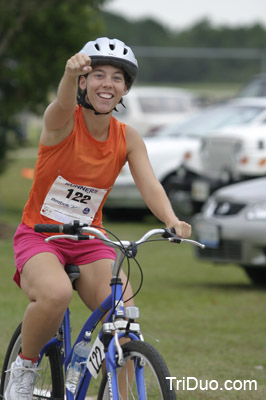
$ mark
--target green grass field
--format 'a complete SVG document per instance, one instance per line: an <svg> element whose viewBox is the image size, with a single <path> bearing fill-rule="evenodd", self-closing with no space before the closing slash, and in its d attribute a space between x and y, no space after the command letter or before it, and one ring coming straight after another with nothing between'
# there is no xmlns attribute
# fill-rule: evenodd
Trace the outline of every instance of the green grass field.
<svg viewBox="0 0 266 400"><path fill-rule="evenodd" d="M159 350L167 362L173 377L177 377L181 381L178 399L245 399L249 400L266 398L266 327L265 313L266 291L253 286L240 268L233 265L215 268L212 264L196 261L193 250L189 245L177 245L157 242L148 244L139 249L138 259L144 271L144 282L142 290L135 300L140 309L141 316L140 321L145 339ZM0 223L1 227L0 250L1 277L0 282L0 370L9 339L13 331L22 318L27 301L23 293L12 281L14 270L12 242L12 236L20 218L21 212L31 186L31 181L21 178L20 172L22 168L34 166L34 158L21 159L16 157L10 164L5 173L0 176L0 192L1 206ZM114 223L107 220L104 225L123 239L136 239L149 229L161 225L157 220L150 218L143 222L134 222ZM77 331L88 314L75 292L71 304L73 332ZM222 387L226 380L237 381L237 387L246 380L256 380L258 390L229 390L212 390L217 380ZM195 378L205 387L206 379L211 385L210 390L187 390L183 383L187 377ZM132 262L131 274L133 287L137 288L139 280L139 271ZM195 380L191 380L191 386L195 384Z"/></svg>

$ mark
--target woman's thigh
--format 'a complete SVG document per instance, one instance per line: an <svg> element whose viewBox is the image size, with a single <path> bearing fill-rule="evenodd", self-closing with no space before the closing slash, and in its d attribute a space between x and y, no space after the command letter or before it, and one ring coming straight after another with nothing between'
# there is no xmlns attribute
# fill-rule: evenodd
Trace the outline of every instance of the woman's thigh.
<svg viewBox="0 0 266 400"><path fill-rule="evenodd" d="M21 287L31 301L35 301L44 297L62 296L67 297L71 297L72 293L72 286L69 278L64 269L64 267L55 254L47 252L43 252L31 257L26 263L23 268L21 276Z"/></svg>
<svg viewBox="0 0 266 400"><path fill-rule="evenodd" d="M80 276L76 283L76 287L80 297L90 310L95 310L101 303L111 292L110 283L112 276L112 267L113 260L107 259L101 259L89 264L79 266L80 270ZM132 291L130 283L128 282L124 298L126 300L132 296ZM127 281L127 277L123 271L121 271L120 276L122 280L124 289ZM127 305L133 305L133 300L127 303Z"/></svg>

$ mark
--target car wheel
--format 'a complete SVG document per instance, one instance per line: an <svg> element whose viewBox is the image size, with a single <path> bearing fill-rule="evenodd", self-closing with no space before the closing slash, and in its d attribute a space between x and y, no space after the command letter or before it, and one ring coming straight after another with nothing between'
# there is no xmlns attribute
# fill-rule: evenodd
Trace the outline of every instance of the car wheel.
<svg viewBox="0 0 266 400"><path fill-rule="evenodd" d="M266 268L264 267L245 266L242 266L248 276L255 285L260 286L266 286Z"/></svg>

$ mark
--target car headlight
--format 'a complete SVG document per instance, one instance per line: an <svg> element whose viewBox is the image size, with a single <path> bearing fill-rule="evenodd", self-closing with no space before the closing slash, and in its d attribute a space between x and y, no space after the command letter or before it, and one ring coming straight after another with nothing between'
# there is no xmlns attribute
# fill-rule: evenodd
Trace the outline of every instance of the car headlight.
<svg viewBox="0 0 266 400"><path fill-rule="evenodd" d="M209 217L213 216L215 208L217 207L217 203L214 197L211 196L203 206L202 209L201 213Z"/></svg>
<svg viewBox="0 0 266 400"><path fill-rule="evenodd" d="M253 221L258 220L265 221L266 219L266 202L262 202L260 203L256 203L256 204L249 207L246 213L246 218L249 220Z"/></svg>

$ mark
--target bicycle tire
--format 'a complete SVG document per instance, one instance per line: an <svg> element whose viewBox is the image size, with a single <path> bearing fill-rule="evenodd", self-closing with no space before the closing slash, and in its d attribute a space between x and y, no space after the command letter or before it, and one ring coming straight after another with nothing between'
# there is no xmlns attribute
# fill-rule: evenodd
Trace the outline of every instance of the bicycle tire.
<svg viewBox="0 0 266 400"><path fill-rule="evenodd" d="M58 347L53 345L48 348L40 363L37 377L34 388L33 399L64 400L64 380L61 361L60 351ZM4 398L4 394L9 380L10 374L7 370L11 369L11 365L15 360L18 354L21 350L21 341L22 343L21 331L22 323L16 329L10 341L5 357L1 377L0 394L0 398Z"/></svg>
<svg viewBox="0 0 266 400"><path fill-rule="evenodd" d="M126 363L130 360L136 360L141 359L145 361L144 370L145 382L147 399L166 400L176 400L175 390L170 390L169 380L165 379L171 375L162 357L155 348L153 348L149 343L138 341L126 342L122 347L123 353ZM125 398L128 400L139 399L137 392L137 387L135 379L135 373L133 377L131 372L130 383L127 379L123 378L127 384L126 395L124 396L119 392L119 399L124 400ZM97 400L104 400L109 399L107 379L107 373L105 372L102 379L99 390ZM123 375L125 372L125 368L127 364L121 368L117 367L117 375L123 368Z"/></svg>

